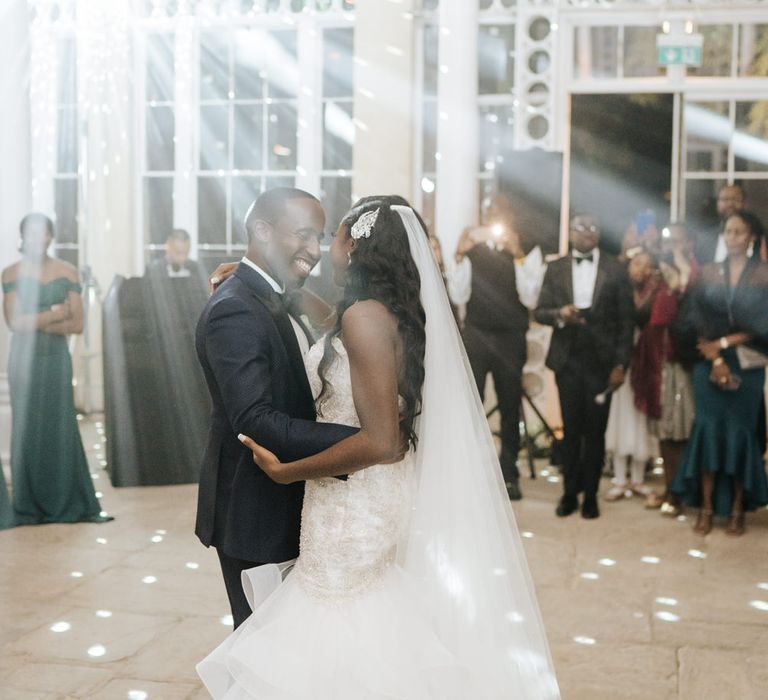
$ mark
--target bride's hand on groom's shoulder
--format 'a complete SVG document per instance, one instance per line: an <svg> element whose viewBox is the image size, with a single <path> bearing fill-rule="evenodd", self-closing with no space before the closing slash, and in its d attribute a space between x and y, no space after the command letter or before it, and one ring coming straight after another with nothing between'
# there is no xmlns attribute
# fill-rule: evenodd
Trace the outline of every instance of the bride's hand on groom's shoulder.
<svg viewBox="0 0 768 700"><path fill-rule="evenodd" d="M257 443L249 437L239 433L238 438L246 447L252 451L252 456L254 463L274 481L281 484L292 483L284 468L284 464L280 462L276 456L268 450Z"/></svg>
<svg viewBox="0 0 768 700"><path fill-rule="evenodd" d="M227 263L220 263L208 279L209 285L209 291L212 295L224 281L233 275L239 264L238 262L231 262Z"/></svg>

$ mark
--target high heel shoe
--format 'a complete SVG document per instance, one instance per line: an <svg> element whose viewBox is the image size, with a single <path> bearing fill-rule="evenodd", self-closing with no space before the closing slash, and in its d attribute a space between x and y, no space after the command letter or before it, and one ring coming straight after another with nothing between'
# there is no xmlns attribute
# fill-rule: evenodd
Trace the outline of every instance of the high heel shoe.
<svg viewBox="0 0 768 700"><path fill-rule="evenodd" d="M696 523L693 529L697 534L704 535L708 534L712 528L713 511L710 509L700 509Z"/></svg>
<svg viewBox="0 0 768 700"><path fill-rule="evenodd" d="M728 525L726 528L725 533L730 536L737 537L743 535L745 531L745 516L744 511L738 510L740 511L733 511L730 518Z"/></svg>

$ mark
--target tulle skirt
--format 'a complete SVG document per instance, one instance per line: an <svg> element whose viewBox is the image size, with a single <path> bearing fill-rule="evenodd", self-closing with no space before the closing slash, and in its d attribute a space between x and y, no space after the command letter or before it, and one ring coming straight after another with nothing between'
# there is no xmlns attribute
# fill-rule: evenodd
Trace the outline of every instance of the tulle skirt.
<svg viewBox="0 0 768 700"><path fill-rule="evenodd" d="M460 700L507 697L503 689L477 687L477 677L441 644L429 604L413 580L394 564L369 590L350 597L321 599L306 591L295 573L290 574L283 583L276 565L266 565L243 573L247 584L260 591L255 598L266 595L266 599L242 625L196 667L213 698L228 700L309 700Z"/></svg>

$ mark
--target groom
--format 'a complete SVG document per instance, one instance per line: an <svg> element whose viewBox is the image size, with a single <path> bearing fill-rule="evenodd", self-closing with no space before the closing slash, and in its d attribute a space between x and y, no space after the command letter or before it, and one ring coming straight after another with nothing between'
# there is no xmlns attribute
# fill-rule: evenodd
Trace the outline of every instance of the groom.
<svg viewBox="0 0 768 700"><path fill-rule="evenodd" d="M301 287L320 258L320 245L326 218L319 201L307 192L291 188L275 188L262 193L250 207L245 223L249 249L232 276L224 282L208 302L197 325L196 347L212 400L211 424L200 476L196 533L204 545L216 547L236 629L251 613L242 588L241 571L261 564L287 561L297 557L304 484L277 485L253 463L251 451L241 444L236 435L244 433L277 455L283 461L291 461L320 452L358 431L346 426L316 423L314 404L302 358L313 342L299 316L288 311L285 294Z"/></svg>

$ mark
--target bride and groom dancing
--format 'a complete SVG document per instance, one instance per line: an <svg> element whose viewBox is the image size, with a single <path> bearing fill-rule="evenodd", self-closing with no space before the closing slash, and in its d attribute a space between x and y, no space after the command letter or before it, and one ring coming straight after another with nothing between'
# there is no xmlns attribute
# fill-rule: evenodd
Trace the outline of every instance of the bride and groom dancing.
<svg viewBox="0 0 768 700"><path fill-rule="evenodd" d="M301 190L279 189L262 193L247 215L248 254L212 297L198 324L197 348L213 400L212 425L201 474L196 532L205 545L217 548L235 623L235 631L196 667L213 698L331 700L557 698L559 694L540 616L491 436L427 235L414 210L392 197L369 197L357 203L342 221L330 247L335 281L344 289L332 331L316 344L284 292L300 287L318 261L325 216L318 200Z"/></svg>

